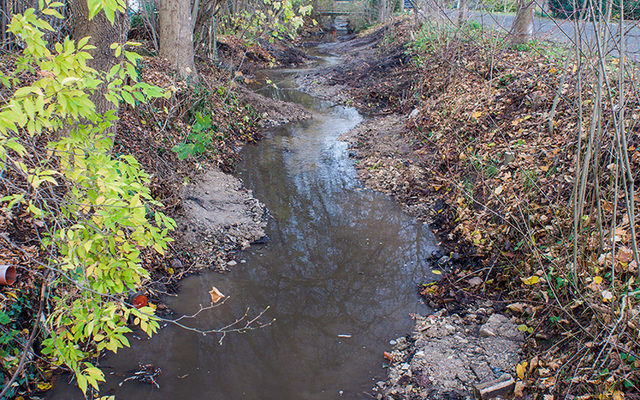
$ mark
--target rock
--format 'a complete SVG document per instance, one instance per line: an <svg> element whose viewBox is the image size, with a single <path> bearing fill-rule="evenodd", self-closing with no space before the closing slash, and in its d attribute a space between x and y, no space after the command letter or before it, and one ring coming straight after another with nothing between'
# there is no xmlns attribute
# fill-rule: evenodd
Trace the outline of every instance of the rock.
<svg viewBox="0 0 640 400"><path fill-rule="evenodd" d="M515 382L512 376L508 374L503 374L499 379L475 385L474 388L474 393L477 399L484 400L494 399L498 397L508 397L513 394L515 387Z"/></svg>
<svg viewBox="0 0 640 400"><path fill-rule="evenodd" d="M473 277L467 281L470 286L480 286L483 282L482 278L478 277Z"/></svg>
<svg viewBox="0 0 640 400"><path fill-rule="evenodd" d="M456 329L453 325L449 324L445 324L443 327L444 331L448 334L451 334L455 333Z"/></svg>
<svg viewBox="0 0 640 400"><path fill-rule="evenodd" d="M228 261L227 265L229 266L233 266L237 265L237 262L235 260L232 260Z"/></svg>
<svg viewBox="0 0 640 400"><path fill-rule="evenodd" d="M408 117L410 119L415 119L419 114L419 109L416 108L412 110Z"/></svg>
<svg viewBox="0 0 640 400"><path fill-rule="evenodd" d="M170 265L174 270L175 271L180 270L183 268L183 264L182 263L179 259L175 258L170 261Z"/></svg>
<svg viewBox="0 0 640 400"><path fill-rule="evenodd" d="M496 334L491 328L486 326L482 326L479 331L480 336L483 337L495 337L496 335Z"/></svg>
<svg viewBox="0 0 640 400"><path fill-rule="evenodd" d="M450 261L450 257L446 256L442 256L438 261L437 264L442 267L443 266L447 265Z"/></svg>
<svg viewBox="0 0 640 400"><path fill-rule="evenodd" d="M439 259L444 256L444 255L440 249L432 251L431 256L431 257L435 259Z"/></svg>
<svg viewBox="0 0 640 400"><path fill-rule="evenodd" d="M503 156L504 160L503 160L505 165L509 165L515 161L515 153L507 151L506 151Z"/></svg>

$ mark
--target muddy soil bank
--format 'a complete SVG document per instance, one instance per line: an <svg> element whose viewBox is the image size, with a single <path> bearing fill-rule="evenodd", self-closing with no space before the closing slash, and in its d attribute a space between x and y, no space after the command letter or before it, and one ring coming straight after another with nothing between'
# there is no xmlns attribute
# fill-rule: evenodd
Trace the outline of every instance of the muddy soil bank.
<svg viewBox="0 0 640 400"><path fill-rule="evenodd" d="M215 166L210 166L194 177L194 182L183 186L181 193L181 206L177 218L177 239L188 254L190 267L197 271L208 268L215 268L223 272L237 263L233 258L236 252L247 248L254 242L264 240L268 211L262 203L248 190L243 185L241 180ZM248 105L259 114L258 126L262 129L274 127L310 118L310 114L299 105L265 97L241 86L238 90L238 98L241 105ZM237 146L234 150L238 152L242 146Z"/></svg>
<svg viewBox="0 0 640 400"><path fill-rule="evenodd" d="M413 216L430 224L441 240L441 251L433 254L431 260L434 270L446 273L447 279L423 285L419 290L431 306L442 310L430 316L414 316L416 321L414 333L391 341L392 350L384 353L389 365L388 379L378 382L374 389L377 399L471 398L479 394L475 387L487 382L503 381L483 391L482 397L514 393L515 382L511 377L520 358L523 338L510 316L504 314L505 307L498 295L476 296L463 290L463 286L477 287L479 282L466 280L463 270L477 268L478 262L472 247L453 234L454 221L450 220L445 199L431 194L425 188L432 172L422 164L411 138L403 133L407 125L414 123L416 118L415 101L392 97L393 90L411 87L406 78L412 71L403 67L409 63L401 43L397 48L378 49L386 28L346 42L319 46L322 51L344 57L345 63L325 69L302 73L295 79L301 90L317 97L354 106L370 117L340 138L349 143L359 177L367 187L391 195ZM491 395L496 385L503 389Z"/></svg>

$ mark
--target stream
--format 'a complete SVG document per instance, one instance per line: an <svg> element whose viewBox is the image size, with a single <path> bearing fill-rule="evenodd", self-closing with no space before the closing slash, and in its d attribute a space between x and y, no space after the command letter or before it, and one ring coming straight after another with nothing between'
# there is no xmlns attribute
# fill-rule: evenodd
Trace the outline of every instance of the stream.
<svg viewBox="0 0 640 400"><path fill-rule="evenodd" d="M213 285L230 298L220 306L202 313L188 323L202 329L221 327L242 316L248 308L251 317L268 308L260 320L273 324L244 334L228 334L219 345L220 335L204 335L168 325L151 339L130 337L131 347L105 357L100 364L108 379L101 387L101 395L116 395L116 399L203 399L214 400L257 399L298 400L367 398L376 381L385 376L383 351L388 350L390 340L408 333L414 328L410 313L427 312L416 293L416 285L432 276L426 259L437 247L435 238L428 228L402 212L401 207L387 196L362 188L345 144L337 138L357 125L363 118L354 108L339 106L309 96L296 89L293 79L296 69L266 72L277 87L266 86L257 90L263 94L300 104L314 114L311 120L269 130L261 143L245 146L236 174L272 214L266 233L270 239L266 244L256 245L238 255L239 263L228 273L207 272L181 280L180 295L163 299L178 315L191 314L210 302L209 291ZM121 383L137 369L138 362L149 363L163 370L157 381L159 387L132 381ZM65 377L58 380L48 399L84 399L74 383ZM322 57L321 64L339 62L336 57Z"/></svg>

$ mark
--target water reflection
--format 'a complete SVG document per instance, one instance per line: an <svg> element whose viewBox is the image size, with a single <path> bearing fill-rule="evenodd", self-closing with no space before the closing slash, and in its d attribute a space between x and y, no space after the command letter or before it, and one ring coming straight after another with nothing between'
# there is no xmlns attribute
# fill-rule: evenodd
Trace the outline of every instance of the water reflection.
<svg viewBox="0 0 640 400"><path fill-rule="evenodd" d="M232 297L222 306L193 321L194 325L205 328L222 325L235 319L250 306L252 315L269 306L263 320L276 319L272 326L246 334L227 336L221 346L214 335L204 336L169 326L152 339L132 340L132 347L104 361L109 378L102 393L115 394L121 399L336 399L343 390L343 398L360 398L372 385L372 377L383 375L381 354L389 339L408 332L412 324L408 313L424 310L415 293L415 285L430 273L424 261L435 247L432 234L420 224L402 213L399 207L384 196L361 188L343 143L335 139L361 121L361 117L353 108L335 107L293 90L289 73L272 75L282 90L270 90L274 96L303 104L315 115L312 120L273 130L262 143L247 147L237 173L267 206L273 217L267 230L271 240L267 245L255 246L241 256L247 264L240 264L228 275L209 273L183 280L180 296L166 300L179 313L190 313L209 302L208 290L214 285ZM139 362L152 363L164 371L159 379L160 389L137 383L118 385ZM73 387L59 383L51 399L81 399L81 395ZM353 335L342 339L340 334Z"/></svg>

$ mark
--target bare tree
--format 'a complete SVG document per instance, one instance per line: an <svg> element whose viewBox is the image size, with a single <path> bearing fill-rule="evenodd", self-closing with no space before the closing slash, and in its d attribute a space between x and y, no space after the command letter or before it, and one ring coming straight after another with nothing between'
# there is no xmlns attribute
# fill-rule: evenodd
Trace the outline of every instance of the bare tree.
<svg viewBox="0 0 640 400"><path fill-rule="evenodd" d="M160 55L168 60L183 78L188 78L193 82L198 82L198 77L195 65L194 56L192 9L190 0L160 0L159 11L159 29Z"/></svg>
<svg viewBox="0 0 640 400"><path fill-rule="evenodd" d="M518 0L518 8L515 20L511 28L511 45L514 46L526 43L532 38L533 32L533 27L534 13L536 5L535 1L531 0Z"/></svg>

